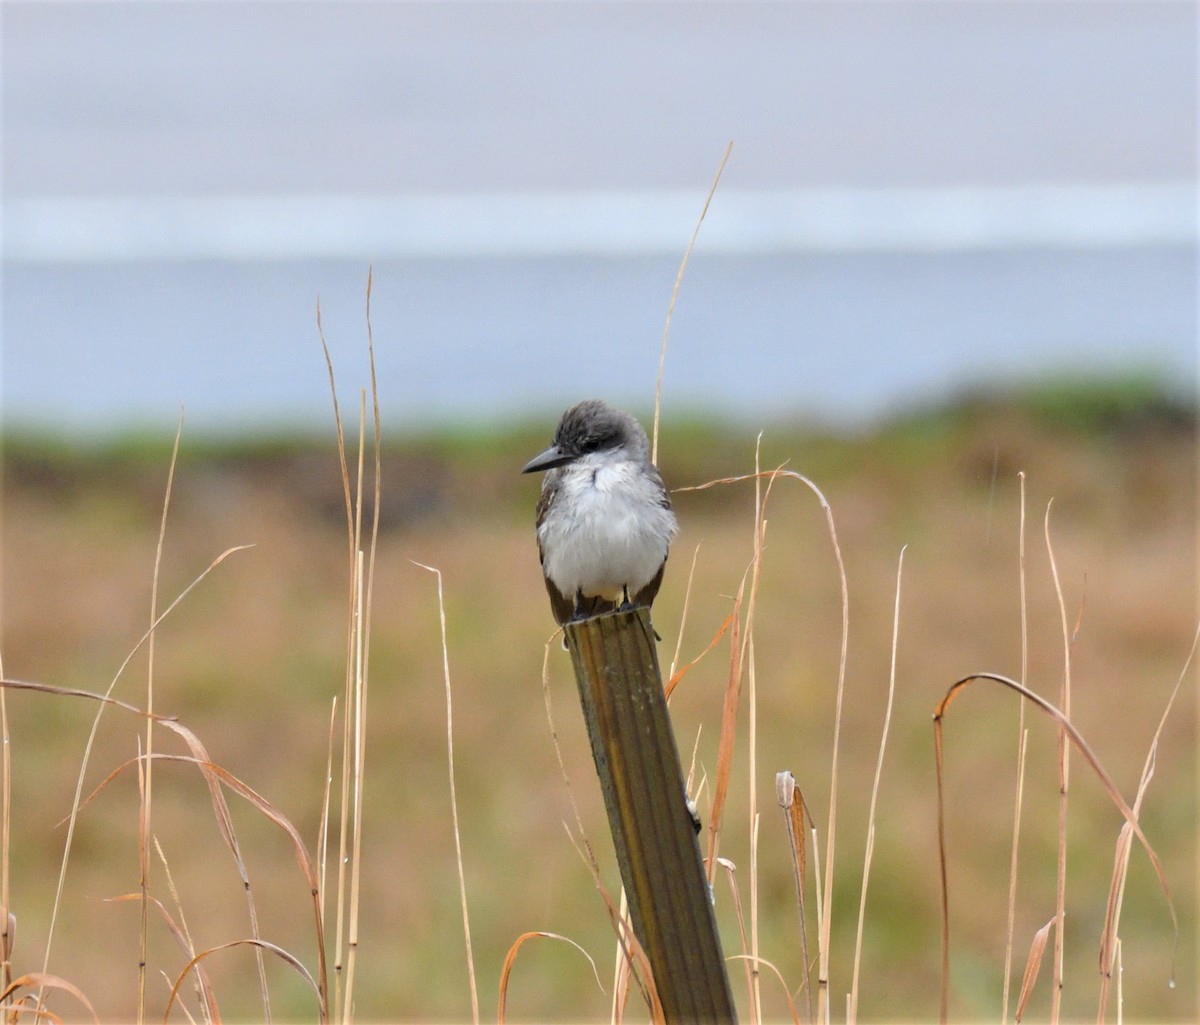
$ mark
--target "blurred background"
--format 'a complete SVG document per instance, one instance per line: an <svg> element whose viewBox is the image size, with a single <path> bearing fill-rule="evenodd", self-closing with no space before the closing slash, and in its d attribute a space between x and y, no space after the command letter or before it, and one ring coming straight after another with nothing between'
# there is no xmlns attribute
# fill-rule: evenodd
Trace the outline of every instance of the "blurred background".
<svg viewBox="0 0 1200 1025"><path fill-rule="evenodd" d="M323 423L327 407L314 319L319 296L331 344L359 348L367 267L374 266L373 316L389 423L555 412L582 393L643 405L650 401L664 317L677 268L727 141L735 150L703 229L674 320L664 398L667 410L714 409L753 421L781 413L855 421L963 387L1065 369L1095 372L1135 365L1187 383L1195 378L1196 11L1192 3L886 4L15 4L3 10L4 416L13 421L98 432L134 422L169 423L182 402L195 429Z"/></svg>
<svg viewBox="0 0 1200 1025"><path fill-rule="evenodd" d="M754 469L788 462L826 493L846 565L850 606L831 981L837 1011L850 984L869 799L887 698L897 562L907 544L894 715L882 783L863 951L862 1019L930 1020L936 1007L939 931L931 710L953 680L974 671L1005 672L1057 701L1068 625L1074 719L1129 798L1196 630L1197 16L1194 3L6 3L0 4L0 418L4 439L2 619L4 675L103 692L145 628L171 446L181 405L187 416L162 555L160 608L231 544L254 543L219 567L157 631L154 704L197 731L217 761L272 801L316 845L333 700L343 683L348 565L342 488L317 306L352 435L367 364L367 272L383 431L383 490L374 618L358 1015L364 1020L465 1020L470 1012L448 807L442 662L434 580L412 560L444 570L465 864L484 1017L493 1016L503 955L526 929L555 930L584 945L608 986L612 933L590 875L563 830L577 806L611 888L617 877L566 657L551 639L548 686L571 788L563 784L544 707L541 664L551 624L531 532L537 484L515 470L544 446L563 407L595 394L649 418L665 318L682 257L728 142L734 146L677 296L664 370L662 468L675 489ZM802 486L775 485L756 626L758 778L749 777L746 693L724 841L748 902L752 788L761 813L758 864L763 954L800 985L797 915L772 780L789 768L813 806L824 860L842 615L837 569L820 504ZM954 1018L993 1021L1001 1011L1018 720L1015 700L980 688L957 701L948 729ZM1196 709L1193 671L1165 727L1142 822L1165 864L1183 926L1178 944L1146 857L1135 853L1123 921L1125 1014L1162 1021L1195 1020ZM80 985L108 1021L135 1013L138 911L112 899L137 889L137 788L127 771L81 817L48 968ZM41 969L69 806L94 708L43 694L12 694L12 907L21 923L13 970ZM698 658L721 628L753 554L754 491L748 484L674 495L682 529L655 612L664 657ZM198 779L167 763L156 777L154 821L180 905L156 862L150 889L188 920L198 949L246 935L245 898ZM1096 955L1120 820L1080 762L1074 763L1064 1017L1096 1018ZM1009 1018L1032 935L1053 915L1057 819L1054 729L1031 716ZM265 935L313 966L311 909L290 848L261 816L234 806ZM609 1001L576 951L549 944L524 948L509 997L513 1021L606 1018ZM681 749L712 777L729 661L724 641L672 698ZM227 1017L262 1017L250 954L238 950L209 959ZM105 713L84 793L137 753L142 721ZM278 963L269 975L278 1016L312 1018L312 996ZM158 919L151 922L151 970L173 980L187 959ZM145 649L117 681L117 697L147 704ZM727 955L741 950L727 884L716 905ZM1048 1016L1048 958L1029 1015ZM767 1018L788 1015L781 991L765 984ZM149 1006L161 1013L170 986L154 975Z"/></svg>

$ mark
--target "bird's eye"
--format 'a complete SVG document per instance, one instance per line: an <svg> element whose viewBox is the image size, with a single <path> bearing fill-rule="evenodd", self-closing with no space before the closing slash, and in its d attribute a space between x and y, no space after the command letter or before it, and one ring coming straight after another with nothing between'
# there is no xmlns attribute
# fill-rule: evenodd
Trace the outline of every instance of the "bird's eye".
<svg viewBox="0 0 1200 1025"><path fill-rule="evenodd" d="M586 453L595 452L614 445L617 439L617 434L613 431L600 430L592 432L585 436L580 445L581 452Z"/></svg>

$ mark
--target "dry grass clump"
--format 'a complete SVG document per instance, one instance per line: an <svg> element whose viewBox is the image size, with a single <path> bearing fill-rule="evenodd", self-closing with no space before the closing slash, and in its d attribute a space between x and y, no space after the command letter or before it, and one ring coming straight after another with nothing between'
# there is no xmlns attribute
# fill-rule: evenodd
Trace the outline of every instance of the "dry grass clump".
<svg viewBox="0 0 1200 1025"><path fill-rule="evenodd" d="M452 456L384 450L377 411L361 398L357 439L256 457L254 473L227 457L139 456L84 486L50 465L38 477L11 473L5 497L5 676L43 682L0 690L4 793L0 900L20 925L2 936L10 1006L113 1020L169 1016L302 1019L463 1019L506 1006L509 1018L600 1019L623 1005L621 972L601 969L614 944L601 887L617 884L565 655L552 648L519 467L523 437L472 451L469 478L501 501L471 504ZM1195 1006L1195 696L1186 667L1196 628L1194 424L1039 422L1010 401L969 420L932 414L856 439L746 433L698 467L694 438L663 431L662 458L684 528L654 618L672 658L671 715L690 762L726 951L747 1020L929 1019L940 1002L956 1020L999 1017L1191 1020ZM440 486L429 507L390 516L414 459L437 462ZM342 494L339 520L311 498L323 478ZM626 1016L646 1017L634 985Z"/></svg>

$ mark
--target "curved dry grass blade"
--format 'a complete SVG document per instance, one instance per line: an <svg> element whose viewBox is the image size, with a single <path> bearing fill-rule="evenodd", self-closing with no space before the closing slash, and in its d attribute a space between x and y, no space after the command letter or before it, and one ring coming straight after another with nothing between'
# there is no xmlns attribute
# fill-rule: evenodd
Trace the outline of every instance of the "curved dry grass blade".
<svg viewBox="0 0 1200 1025"><path fill-rule="evenodd" d="M1117 933L1119 923L1132 840L1132 829L1126 822L1119 833L1114 856L1114 868L1106 907L1105 924L1101 939L1099 958L1101 977L1101 988L1098 1021L1105 1021L1108 994L1117 956L1119 941ZM1162 713L1151 742L1144 765L1133 807L1134 814L1140 815L1142 802L1154 774L1158 747L1165 725L1200 644L1200 626L1198 626L1181 670Z"/></svg>
<svg viewBox="0 0 1200 1025"><path fill-rule="evenodd" d="M152 717L161 722L173 720L174 717L155 714L146 711L133 704L100 693L74 688L61 687L37 682L12 679L0 679L0 688L45 693L57 696L86 698L107 705L111 705L144 717Z"/></svg>
<svg viewBox="0 0 1200 1025"><path fill-rule="evenodd" d="M242 939L222 943L207 949L194 956L183 969L172 987L164 1012L163 1021L167 1021L180 989L190 972L206 959L217 952L241 946L251 946L257 950L274 954L291 967L308 985L318 999L318 1007L324 1020L324 999L318 983L299 960L287 951L271 942L260 939Z"/></svg>
<svg viewBox="0 0 1200 1025"><path fill-rule="evenodd" d="M252 938L259 939L260 933L256 905L247 867L237 838L231 815L219 782L219 773L225 772L213 764L204 745L195 733L176 720L165 725L183 739L190 750L208 786L213 812L223 839L233 858L243 886ZM256 952L256 962L261 968L259 975L261 995L264 1001L264 1008L269 1008L269 997L267 991L265 964L261 952Z"/></svg>
<svg viewBox="0 0 1200 1025"><path fill-rule="evenodd" d="M229 771L205 758L156 752L155 760L195 765L201 772L211 789L219 784L234 792L286 833L291 841L294 855L307 885L313 902L318 962L318 979L317 990L322 1000L322 1022L328 1021L325 944L318 874L299 832L287 817L267 800ZM223 795L213 803L220 830L227 844L237 842L231 831L231 816ZM146 756L140 756L113 770L101 785L88 797L89 802L118 775L141 761ZM164 720L165 724L203 751L203 746L190 731L175 722ZM249 883L244 874L244 865L238 852L235 857L245 886L249 890Z"/></svg>
<svg viewBox="0 0 1200 1025"><path fill-rule="evenodd" d="M534 939L550 939L566 943L578 950L587 960L593 971L598 986L603 993L605 991L594 960L580 944L570 938L553 932L539 931L531 931L522 934L510 947L503 962L499 985L498 1022L503 1025L505 1019L507 994L509 979L519 951L525 942Z"/></svg>
<svg viewBox="0 0 1200 1025"><path fill-rule="evenodd" d="M1057 914L1035 933L1027 959L1014 1020L1019 1025L1023 1017L1038 976L1050 929L1055 925Z"/></svg>
<svg viewBox="0 0 1200 1025"><path fill-rule="evenodd" d="M158 909L165 925L188 958L195 957L195 951L190 939L183 927L175 921L161 900L149 894L145 898ZM202 964L196 964L196 972L201 996L206 1012L206 1021L220 1021L220 1015L215 993L207 973ZM109 903L141 901L143 895L139 892L104 898Z"/></svg>
<svg viewBox="0 0 1200 1025"><path fill-rule="evenodd" d="M729 141L682 259L672 291L664 326L656 383L655 406L652 429L652 438L651 461L657 463L662 384L665 364L667 341L676 301L681 288L685 270L696 242L700 230L732 150L733 142Z"/></svg>
<svg viewBox="0 0 1200 1025"><path fill-rule="evenodd" d="M53 974L40 972L26 974L14 980L0 992L0 1004L6 1001L20 988L57 989L67 992L87 1009L94 1022L99 1022L98 1016L92 1004L80 989L65 979ZM33 1011L39 1016L54 1017L39 1007Z"/></svg>
<svg viewBox="0 0 1200 1025"><path fill-rule="evenodd" d="M760 1008L756 1000L757 990L755 983L756 975L752 962L757 958L748 951L749 942L736 875L736 865L727 858L719 857L716 862L726 873L730 888L743 954L739 959L744 962L748 997L750 1005L750 1019L757 1021L760 1016Z"/></svg>
<svg viewBox="0 0 1200 1025"><path fill-rule="evenodd" d="M800 1025L800 1016L784 977L778 967L767 959L744 954L732 955L727 960L751 960L758 967L765 966L772 971L780 984L789 1008L794 1025Z"/></svg>
<svg viewBox="0 0 1200 1025"><path fill-rule="evenodd" d="M1140 842L1151 863L1167 903L1172 922L1176 946L1178 942L1179 924L1174 901L1159 857L1141 829L1137 816L1124 799L1095 754L1079 732L1063 713L1046 699L1017 682L1000 674L976 673L954 682L936 708L933 720L937 779L937 812L939 856L942 892L942 1021L946 1020L948 1012L949 933L948 876L945 837L944 794L944 761L942 739L943 720L955 698L969 685L977 681L990 681L1011 689L1049 716L1059 726L1099 779L1113 805L1118 809Z"/></svg>
<svg viewBox="0 0 1200 1025"><path fill-rule="evenodd" d="M209 574L234 553L253 547L251 544L230 547L215 558L171 603L154 621L129 652L118 668L101 700L101 706L96 712L84 750L77 779L52 910L47 930L43 961L43 975L47 974L56 923L65 885L65 880L74 838L74 821L93 747L105 706L111 702L127 708L133 707L112 699L111 694L120 678L136 654L154 633L158 627ZM85 691L69 692L64 689L59 693L74 693L79 696L99 697ZM46 690L49 688L20 685L30 689ZM134 709L142 715L147 713Z"/></svg>

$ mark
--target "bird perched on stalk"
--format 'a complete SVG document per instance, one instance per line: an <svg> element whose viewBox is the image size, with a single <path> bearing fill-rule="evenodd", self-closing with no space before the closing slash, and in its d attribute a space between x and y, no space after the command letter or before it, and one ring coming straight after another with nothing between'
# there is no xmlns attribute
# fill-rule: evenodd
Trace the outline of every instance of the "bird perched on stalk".
<svg viewBox="0 0 1200 1025"><path fill-rule="evenodd" d="M524 466L522 473L546 471L536 509L536 529L541 563L554 617L560 625L620 608L651 605L661 585L670 543L677 532L677 524L662 477L650 459L650 448L646 433L635 418L594 398L577 404L563 413L551 446Z"/></svg>

